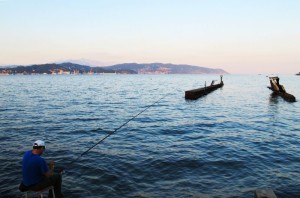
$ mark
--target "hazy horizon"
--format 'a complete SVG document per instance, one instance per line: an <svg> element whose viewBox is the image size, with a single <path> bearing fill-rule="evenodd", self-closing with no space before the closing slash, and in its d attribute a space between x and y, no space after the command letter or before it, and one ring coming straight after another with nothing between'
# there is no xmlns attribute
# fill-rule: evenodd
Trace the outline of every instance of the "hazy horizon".
<svg viewBox="0 0 300 198"><path fill-rule="evenodd" d="M293 0L283 1L279 0L265 1L255 0L251 1L233 0L224 1L216 0L207 1L197 0L184 1L176 0L151 1L141 0L100 0L74 1L46 0L42 1L32 0L0 0L0 65L29 65L68 61L69 60L87 62L96 66L106 66L124 63L149 63L158 62L162 63L183 64L222 69L232 74L294 74L299 72L300 58L299 17L300 1Z"/></svg>

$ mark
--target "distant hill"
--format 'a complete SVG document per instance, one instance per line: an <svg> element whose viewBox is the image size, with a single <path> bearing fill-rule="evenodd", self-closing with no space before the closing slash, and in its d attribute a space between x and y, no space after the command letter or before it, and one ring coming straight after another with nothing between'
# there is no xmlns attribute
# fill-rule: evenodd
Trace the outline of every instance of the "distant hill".
<svg viewBox="0 0 300 198"><path fill-rule="evenodd" d="M120 70L116 71L109 68L97 67L92 67L84 65L77 64L71 63L64 63L58 64L54 63L50 63L48 64L42 64L26 66L6 67L4 67L0 68L0 74L89 74L110 73L121 73L132 74L136 74L136 72L127 70Z"/></svg>
<svg viewBox="0 0 300 198"><path fill-rule="evenodd" d="M185 65L166 64L160 63L139 64L135 63L126 63L103 67L93 67L85 65L76 64L69 62L67 63L62 63L58 64L54 63L45 64L41 64L26 66L4 67L0 67L0 74L62 74L89 74L108 73L131 74L227 74L227 72L221 69L212 69L204 67Z"/></svg>
<svg viewBox="0 0 300 198"><path fill-rule="evenodd" d="M194 66L190 65L178 64L173 64L153 63L145 64L129 63L125 63L123 64L119 64L111 66L106 67L104 68L109 68L113 70L120 70L125 69L132 70L138 73L139 74L228 74L228 72L227 72L222 69L213 69L205 67Z"/></svg>

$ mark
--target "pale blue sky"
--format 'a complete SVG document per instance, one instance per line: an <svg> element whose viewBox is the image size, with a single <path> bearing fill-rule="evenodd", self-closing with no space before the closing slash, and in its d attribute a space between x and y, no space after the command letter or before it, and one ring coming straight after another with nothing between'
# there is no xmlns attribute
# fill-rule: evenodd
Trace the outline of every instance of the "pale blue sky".
<svg viewBox="0 0 300 198"><path fill-rule="evenodd" d="M240 73L293 74L300 71L300 1L296 0L0 0L0 65L33 64L67 60L88 60L100 66L128 62L147 63L156 62L205 66L212 68L221 68L231 73Z"/></svg>

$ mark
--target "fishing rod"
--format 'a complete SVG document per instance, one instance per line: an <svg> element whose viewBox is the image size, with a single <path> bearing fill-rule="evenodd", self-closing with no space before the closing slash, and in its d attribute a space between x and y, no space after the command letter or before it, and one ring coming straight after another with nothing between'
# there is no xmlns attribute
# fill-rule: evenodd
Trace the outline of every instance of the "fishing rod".
<svg viewBox="0 0 300 198"><path fill-rule="evenodd" d="M113 131L112 131L109 133L104 137L97 142L92 146L87 149L87 150L83 152L75 159L69 163L66 167L70 167L73 163L79 159L84 155L88 153L93 148L101 143L110 136L112 135L129 123L129 122L133 120L144 112L148 109L153 106L168 95L167 93L166 95L162 97L150 105L146 106L144 109L128 120ZM62 172L67 168L62 168L60 172Z"/></svg>

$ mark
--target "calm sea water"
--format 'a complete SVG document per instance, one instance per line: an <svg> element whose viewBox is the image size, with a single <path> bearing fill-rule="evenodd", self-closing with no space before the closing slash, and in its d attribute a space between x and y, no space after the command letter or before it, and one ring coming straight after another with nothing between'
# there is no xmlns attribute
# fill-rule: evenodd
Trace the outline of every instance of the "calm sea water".
<svg viewBox="0 0 300 198"><path fill-rule="evenodd" d="M47 159L56 161L56 167L67 167L63 177L63 192L66 197L216 197L253 197L254 189L267 188L273 189L278 197L300 197L300 102L289 103L278 97L272 97L267 76L260 75L225 75L223 88L195 101L184 100L184 90L201 87L212 80L220 80L218 75L68 75L62 76L44 75L34 76L0 76L0 140L1 144L0 163L0 197L23 197L17 187L21 180L21 162L23 153L31 148L32 143L38 139L46 140L46 150L43 156ZM300 76L280 76L281 82L289 93L300 99ZM67 165L104 137L144 110L146 110L120 129L113 135L68 166Z"/></svg>

